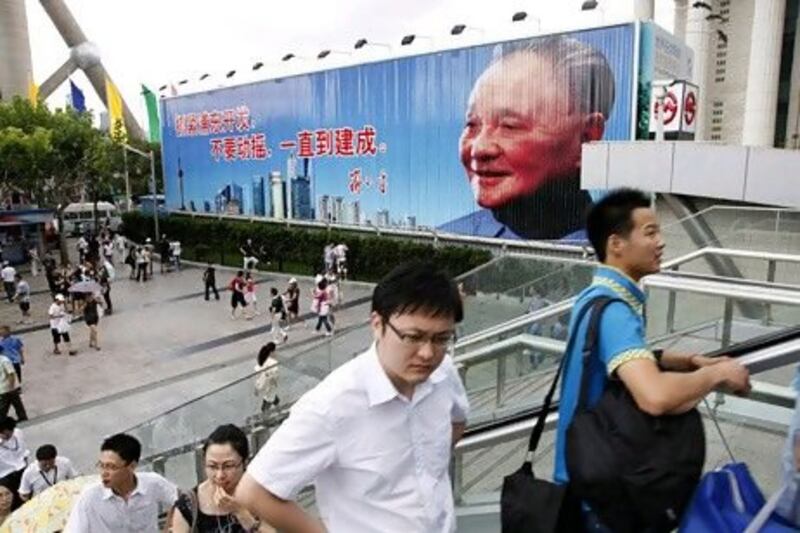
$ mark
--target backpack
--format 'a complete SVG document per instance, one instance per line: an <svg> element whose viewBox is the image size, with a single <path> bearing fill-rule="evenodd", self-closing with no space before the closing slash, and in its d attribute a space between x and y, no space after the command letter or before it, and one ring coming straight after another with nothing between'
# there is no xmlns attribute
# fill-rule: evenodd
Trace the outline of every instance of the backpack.
<svg viewBox="0 0 800 533"><path fill-rule="evenodd" d="M676 529L700 480L705 459L705 436L702 420L696 408L679 415L652 416L641 410L620 380L610 380L595 407L587 408L588 369L597 344L600 317L608 303L624 300L602 296L591 301L592 311L582 352L583 368L578 401L575 414L566 432L566 459L571 491L587 503L607 527L618 533L646 531L653 532L668 532Z"/></svg>

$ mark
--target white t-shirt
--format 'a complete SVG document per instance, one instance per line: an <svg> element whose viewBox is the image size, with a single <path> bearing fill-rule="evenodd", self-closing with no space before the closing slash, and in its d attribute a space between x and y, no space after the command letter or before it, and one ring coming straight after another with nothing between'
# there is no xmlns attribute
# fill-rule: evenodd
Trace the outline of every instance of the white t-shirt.
<svg viewBox="0 0 800 533"><path fill-rule="evenodd" d="M53 302L48 310L48 314L50 318L50 328L55 329L62 333L69 330L69 317L64 306L56 302Z"/></svg>
<svg viewBox="0 0 800 533"><path fill-rule="evenodd" d="M24 437L21 430L17 428L14 431L10 439L6 440L0 441L0 478L4 477L14 472L24 469L27 465L27 459L30 453L25 442Z"/></svg>
<svg viewBox="0 0 800 533"><path fill-rule="evenodd" d="M7 265L0 270L0 275L4 283L13 283L15 280L16 271L13 266Z"/></svg>
<svg viewBox="0 0 800 533"><path fill-rule="evenodd" d="M38 461L35 461L28 466L23 473L20 484L19 493L27 497L35 496L59 482L75 478L79 475L68 458L59 456L55 460L55 467L47 472L41 471Z"/></svg>

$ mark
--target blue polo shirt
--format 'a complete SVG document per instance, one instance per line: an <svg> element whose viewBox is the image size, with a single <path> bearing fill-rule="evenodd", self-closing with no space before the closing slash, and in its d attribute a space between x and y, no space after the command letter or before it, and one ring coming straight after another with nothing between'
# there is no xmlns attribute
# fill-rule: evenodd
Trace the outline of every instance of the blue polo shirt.
<svg viewBox="0 0 800 533"><path fill-rule="evenodd" d="M9 359L13 364L21 364L21 351L23 347L23 342L17 337L9 336L4 338L0 338L0 353Z"/></svg>
<svg viewBox="0 0 800 533"><path fill-rule="evenodd" d="M598 337L594 355L589 367L590 375L587 401L590 407L598 401L606 387L607 381L622 364L635 359L656 359L648 347L645 336L645 321L643 315L645 295L636 283L623 273L611 267L603 266L597 269L591 285L581 292L574 306L569 326L569 338L575 337L569 352L564 355L568 358L562 379L559 403L559 416L557 430L554 479L555 483L565 483L569 480L565 457L565 435L574 415L578 399L582 376L582 352L590 317L589 311L584 315L579 324L575 323L578 312L598 296L606 296L623 300L622 302L611 302L604 310L599 324Z"/></svg>

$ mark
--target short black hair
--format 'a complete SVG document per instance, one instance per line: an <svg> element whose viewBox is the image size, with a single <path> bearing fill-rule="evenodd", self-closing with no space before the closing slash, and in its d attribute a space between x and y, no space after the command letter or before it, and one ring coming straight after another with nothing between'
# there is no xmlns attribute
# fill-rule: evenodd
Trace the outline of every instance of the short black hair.
<svg viewBox="0 0 800 533"><path fill-rule="evenodd" d="M214 444L219 445L229 444L245 463L249 457L249 445L247 437L243 431L238 427L232 424L226 424L218 427L211 433L204 443L203 449L204 455L207 451L209 446Z"/></svg>
<svg viewBox="0 0 800 533"><path fill-rule="evenodd" d="M5 416L0 419L0 431L6 431L8 430L13 431L16 427L17 423L16 419L10 416Z"/></svg>
<svg viewBox="0 0 800 533"><path fill-rule="evenodd" d="M648 208L652 205L650 197L642 191L630 188L621 188L612 191L591 207L588 213L586 226L588 237L600 262L606 262L606 246L609 238L615 234L626 238L633 229L632 212L640 208Z"/></svg>
<svg viewBox="0 0 800 533"><path fill-rule="evenodd" d="M55 446L51 444L46 444L39 447L36 451L36 459L40 461L45 460L54 460L57 456L57 450Z"/></svg>
<svg viewBox="0 0 800 533"><path fill-rule="evenodd" d="M271 287L270 289L270 293L273 295L277 295L278 293L278 289L275 287Z"/></svg>
<svg viewBox="0 0 800 533"><path fill-rule="evenodd" d="M258 366L262 366L270 356L274 352L276 348L276 344L273 342L269 342L260 348L257 358Z"/></svg>
<svg viewBox="0 0 800 533"><path fill-rule="evenodd" d="M139 461L141 454L141 444L135 437L123 433L119 433L105 439L101 446L101 451L112 451L116 453L128 464Z"/></svg>
<svg viewBox="0 0 800 533"><path fill-rule="evenodd" d="M242 270L238 270L237 273L237 277L240 277L244 275L244 272Z"/></svg>
<svg viewBox="0 0 800 533"><path fill-rule="evenodd" d="M396 267L380 281L373 291L372 302L372 311L377 313L385 321L395 314L413 313L419 310L433 317L443 316L452 317L456 323L463 319L463 306L457 286L449 276L431 262L405 262Z"/></svg>

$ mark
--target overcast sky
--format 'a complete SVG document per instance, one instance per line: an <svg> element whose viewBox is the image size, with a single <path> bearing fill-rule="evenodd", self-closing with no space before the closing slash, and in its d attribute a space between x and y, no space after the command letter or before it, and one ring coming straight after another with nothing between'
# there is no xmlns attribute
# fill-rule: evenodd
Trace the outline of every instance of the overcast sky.
<svg viewBox="0 0 800 533"><path fill-rule="evenodd" d="M633 20L633 0L600 0L600 9L588 13L580 10L582 0L341 0L292 0L288 1L244 0L65 0L87 37L99 47L103 62L144 129L148 127L139 85L143 83L156 92L160 86L189 78L190 83L178 89L187 92L329 67L458 46ZM69 51L37 0L26 0L35 81L39 84L66 60ZM656 0L656 22L672 31L673 1ZM71 77L87 94L87 106L98 111L103 107L83 74L79 72ZM69 91L67 82L47 101L53 107L63 107ZM361 38L392 45L392 50L376 47L353 50L354 41ZM458 22L476 28L456 37L449 35L450 28ZM401 36L413 33L431 39L417 39L411 46L399 47ZM323 48L351 52L351 56L333 53L322 61L315 58ZM289 52L310 58L281 63L280 58ZM518 11L527 11L528 19L512 24L511 15ZM259 60L266 66L254 74L250 67ZM225 73L235 68L238 72L231 80L225 79ZM212 75L203 83L196 81L204 72Z"/></svg>

